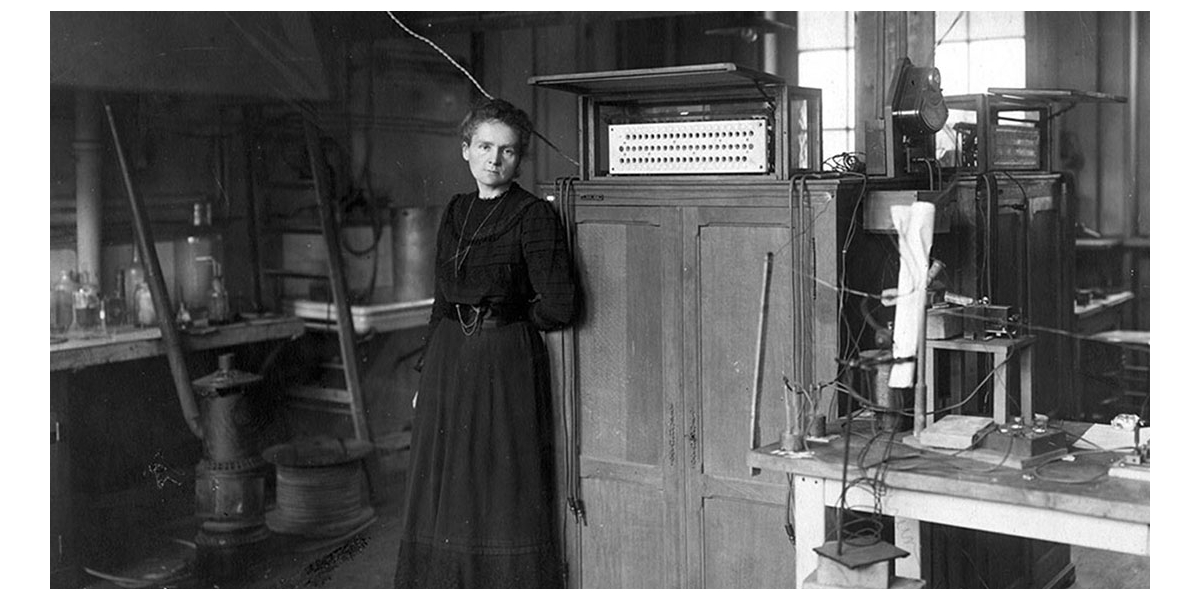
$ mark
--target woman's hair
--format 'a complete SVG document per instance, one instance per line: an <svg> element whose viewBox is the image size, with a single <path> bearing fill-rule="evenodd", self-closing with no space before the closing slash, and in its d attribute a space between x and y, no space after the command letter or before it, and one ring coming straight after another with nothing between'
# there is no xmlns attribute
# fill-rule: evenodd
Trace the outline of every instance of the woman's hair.
<svg viewBox="0 0 1200 600"><path fill-rule="evenodd" d="M532 122L526 113L509 102L499 99L491 99L477 103L465 117L460 126L460 134L462 142L469 145L472 137L479 125L488 121L497 121L511 127L518 135L518 148L519 156L523 159L527 153L533 130Z"/></svg>

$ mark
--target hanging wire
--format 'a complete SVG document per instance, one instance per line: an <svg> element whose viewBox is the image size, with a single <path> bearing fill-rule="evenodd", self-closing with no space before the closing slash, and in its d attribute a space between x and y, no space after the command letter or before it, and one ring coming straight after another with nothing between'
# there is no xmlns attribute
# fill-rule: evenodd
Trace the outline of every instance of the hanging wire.
<svg viewBox="0 0 1200 600"><path fill-rule="evenodd" d="M954 29L961 19L965 16L967 11L959 11L956 16L947 29L937 41L935 45L935 49L940 46L945 39Z"/></svg>
<svg viewBox="0 0 1200 600"><path fill-rule="evenodd" d="M467 77L481 94L490 100L495 99L475 78L472 74L435 43L429 39L417 33L403 23L390 11L385 11L388 16L402 29L409 34L427 44L440 54ZM552 142L535 129L531 132L557 153L577 167L581 167L580 163L574 158L568 155Z"/></svg>

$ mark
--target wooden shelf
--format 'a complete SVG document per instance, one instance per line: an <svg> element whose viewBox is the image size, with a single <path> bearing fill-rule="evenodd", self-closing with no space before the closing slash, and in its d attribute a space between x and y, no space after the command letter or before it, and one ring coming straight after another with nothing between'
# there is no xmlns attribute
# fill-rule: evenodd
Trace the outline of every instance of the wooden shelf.
<svg viewBox="0 0 1200 600"><path fill-rule="evenodd" d="M157 327L142 329L126 326L105 337L70 339L50 347L50 365L51 371L80 369L93 366L165 355L165 345L161 338L161 332ZM181 336L185 351L200 351L271 340L286 339L301 335L305 330L303 320L290 316L275 316L254 319L192 332L183 332Z"/></svg>

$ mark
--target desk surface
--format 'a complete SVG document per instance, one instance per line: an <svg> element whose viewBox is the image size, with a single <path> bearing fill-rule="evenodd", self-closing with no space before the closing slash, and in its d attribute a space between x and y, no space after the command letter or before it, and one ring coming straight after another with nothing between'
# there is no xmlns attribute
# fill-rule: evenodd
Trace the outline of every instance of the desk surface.
<svg viewBox="0 0 1200 600"><path fill-rule="evenodd" d="M161 338L161 332L157 327L147 328L122 327L108 336L92 338L74 338L50 346L50 371L74 369L157 356L165 355L165 345ZM285 339L300 335L305 331L304 322L299 318L288 316L272 316L252 319L193 332L182 332L180 336L186 350L199 351L270 340Z"/></svg>
<svg viewBox="0 0 1200 600"><path fill-rule="evenodd" d="M1078 484L1024 478L1026 472L1006 467L995 468L987 463L911 448L898 443L901 436L897 434L892 453L915 457L891 463L884 481L891 488L916 490L959 497L1052 509L1059 511L1146 524L1150 522L1150 482L1104 476L1094 482ZM844 447L840 439L829 444L815 445L813 458L789 457L771 453L779 448L774 444L752 450L747 459L749 466L832 480L841 480ZM851 442L849 477L853 478L863 473L857 465L857 459L867 440L856 435ZM881 440L863 462L869 466L882 451Z"/></svg>

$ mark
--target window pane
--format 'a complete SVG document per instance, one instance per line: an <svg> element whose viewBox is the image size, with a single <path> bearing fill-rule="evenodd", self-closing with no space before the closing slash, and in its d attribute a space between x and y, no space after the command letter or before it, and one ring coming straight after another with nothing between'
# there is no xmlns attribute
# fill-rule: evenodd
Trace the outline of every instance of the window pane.
<svg viewBox="0 0 1200 600"><path fill-rule="evenodd" d="M822 88L823 113L823 127L837 128L846 127L849 114L848 97L847 93L849 78L847 68L847 60L848 52L844 50L826 50L800 53L798 58L799 74L798 81L800 86Z"/></svg>
<svg viewBox="0 0 1200 600"><path fill-rule="evenodd" d="M955 95L968 93L970 89L968 51L968 45L964 42L945 42L935 50L935 65L939 70L941 76L943 95Z"/></svg>
<svg viewBox="0 0 1200 600"><path fill-rule="evenodd" d="M822 143L823 161L844 152L848 152L852 150L853 135L845 129L824 129L823 134Z"/></svg>
<svg viewBox="0 0 1200 600"><path fill-rule="evenodd" d="M798 46L800 50L842 48L849 46L847 35L846 13L839 11L800 11L798 15Z"/></svg>
<svg viewBox="0 0 1200 600"><path fill-rule="evenodd" d="M944 39L946 42L955 41L962 41L967 39L967 21L968 19L966 11L937 11L935 17L935 30L936 34L935 41Z"/></svg>
<svg viewBox="0 0 1200 600"><path fill-rule="evenodd" d="M969 16L969 35L972 40L991 39L1005 37L1024 37L1024 13L1019 11L970 11Z"/></svg>
<svg viewBox="0 0 1200 600"><path fill-rule="evenodd" d="M977 42L970 44L970 93L983 93L990 87L1025 87L1025 46L1023 38Z"/></svg>

